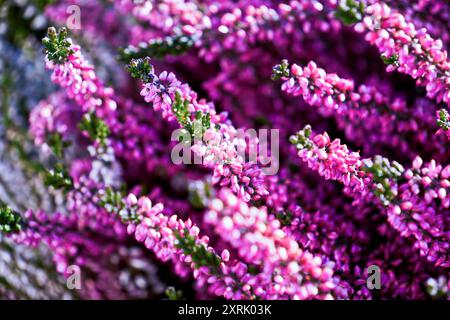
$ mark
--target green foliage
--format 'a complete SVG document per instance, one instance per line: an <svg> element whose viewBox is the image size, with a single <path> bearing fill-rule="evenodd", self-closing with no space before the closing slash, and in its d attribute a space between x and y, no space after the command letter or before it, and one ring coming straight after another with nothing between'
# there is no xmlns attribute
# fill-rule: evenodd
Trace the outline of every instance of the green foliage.
<svg viewBox="0 0 450 320"><path fill-rule="evenodd" d="M100 198L99 205L100 205L106 208L108 212L112 212L114 210L120 210L126 207L125 203L123 200L123 196L121 192L117 191L116 191L110 187L108 187L100 194Z"/></svg>
<svg viewBox="0 0 450 320"><path fill-rule="evenodd" d="M54 169L48 170L44 178L44 183L47 187L51 186L56 189L60 189L64 191L65 192L67 192L73 189L73 182L67 171L62 164L57 164Z"/></svg>
<svg viewBox="0 0 450 320"><path fill-rule="evenodd" d="M17 232L21 230L21 219L20 215L16 212L14 211L6 205L2 203L0 203L0 232L7 233Z"/></svg>
<svg viewBox="0 0 450 320"><path fill-rule="evenodd" d="M144 42L137 46L128 46L127 48L119 50L120 57L122 61L127 62L133 59L142 58L148 56L154 58L161 59L168 55L180 55L184 53L189 50L193 46L195 42L193 38L185 35L176 35L174 36L168 36L164 38L158 39L153 39L148 42Z"/></svg>
<svg viewBox="0 0 450 320"><path fill-rule="evenodd" d="M58 64L62 64L66 61L68 56L74 52L71 48L71 42L67 38L67 29L63 27L57 32L54 27L50 27L47 32L47 36L41 40L44 47L43 53L47 54L49 60L54 62Z"/></svg>
<svg viewBox="0 0 450 320"><path fill-rule="evenodd" d="M32 154L26 147L30 142L32 145L28 132L13 120L10 115L10 110L11 106L10 101L10 95L13 90L12 84L13 85L11 76L8 71L0 75L0 111L2 114L2 118L1 118L5 134L5 139L9 148L15 151L20 161L24 166L28 171L28 169L34 172L40 172L46 169L44 167L39 161L34 160L36 154Z"/></svg>
<svg viewBox="0 0 450 320"><path fill-rule="evenodd" d="M153 71L153 67L150 62L152 60L148 57L144 57L146 58L132 59L130 62L127 66L127 70L131 73L130 74L133 78L140 79L145 83L149 83L153 82L154 78Z"/></svg>
<svg viewBox="0 0 450 320"><path fill-rule="evenodd" d="M290 141L298 150L305 149L303 148L311 149L313 145L313 143L310 139L311 134L312 130L310 125L306 125L303 129L298 132L290 137Z"/></svg>
<svg viewBox="0 0 450 320"><path fill-rule="evenodd" d="M365 7L363 1L347 0L341 0L335 13L335 17L341 20L344 24L351 25L362 20L364 13Z"/></svg>
<svg viewBox="0 0 450 320"><path fill-rule="evenodd" d="M376 196L381 200L382 204L386 206L394 200L397 194L393 187L402 175L404 171L402 165L395 161L391 162L387 159L380 156L376 156L372 159L367 159L363 161L363 166L362 170L366 172L371 174L375 187L373 191Z"/></svg>
<svg viewBox="0 0 450 320"><path fill-rule="evenodd" d="M90 112L92 113L85 114L79 124L80 129L88 134L90 139L99 143L101 147L105 147L107 139L110 133L110 131L108 127L104 121L96 116L94 112Z"/></svg>
<svg viewBox="0 0 450 320"><path fill-rule="evenodd" d="M205 245L196 243L195 238L189 235L189 230L185 228L184 232L184 236L179 233L175 233L177 241L176 247L183 250L184 254L191 256L196 268L199 268L203 266L209 268L210 272L215 273L219 273L219 268L221 261L220 257L214 253L210 251L208 251Z"/></svg>
<svg viewBox="0 0 450 320"><path fill-rule="evenodd" d="M290 75L289 64L288 60L284 59L283 59L280 64L275 65L272 69L272 73L271 78L273 80L278 80L285 77L289 77Z"/></svg>
<svg viewBox="0 0 450 320"><path fill-rule="evenodd" d="M207 205L212 196L214 191L212 186L209 182L205 181L197 181L189 185L189 202L194 208L199 209L204 209Z"/></svg>
<svg viewBox="0 0 450 320"><path fill-rule="evenodd" d="M189 201L191 205L195 208L200 209L206 208L208 200L212 197L213 189L210 183L202 181L202 182L189 187Z"/></svg>
<svg viewBox="0 0 450 320"><path fill-rule="evenodd" d="M450 116L447 110L443 109L440 109L438 113L439 119L438 117L437 124L437 125L441 128L446 131L450 129Z"/></svg>
<svg viewBox="0 0 450 320"><path fill-rule="evenodd" d="M254 120L255 124L255 126L259 128L260 127L270 127L272 124L271 120L266 117L262 115L258 115L260 116L256 116Z"/></svg>

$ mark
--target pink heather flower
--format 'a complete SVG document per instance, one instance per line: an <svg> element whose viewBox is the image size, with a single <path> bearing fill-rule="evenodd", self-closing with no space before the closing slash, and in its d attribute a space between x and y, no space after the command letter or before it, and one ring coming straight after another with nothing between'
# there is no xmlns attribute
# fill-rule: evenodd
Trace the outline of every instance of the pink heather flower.
<svg viewBox="0 0 450 320"><path fill-rule="evenodd" d="M260 199L268 194L264 184L262 173L256 164L246 163L238 151L246 148L246 141L242 138L238 137L236 129L224 118L225 114L217 115L213 103L207 103L203 100L197 100L197 95L189 86L178 81L173 73L163 71L160 76L150 75L151 80L144 84L140 94L144 97L145 101L152 103L155 110L162 111L162 116L169 121L177 120L172 109L172 105L175 100L176 93L189 102L188 108L191 115L197 112L210 113L211 127L206 129L201 140L196 142L191 148L194 153L204 159L204 164L214 169L213 182L228 187L247 201ZM221 128L216 130L216 125Z"/></svg>
<svg viewBox="0 0 450 320"><path fill-rule="evenodd" d="M212 281L208 273L208 268L196 268L196 262L184 254L181 248L176 246L178 236L185 237L190 236L196 238L200 230L188 220L186 223L173 216L169 219L161 213L163 207L160 203L152 207L148 199L139 200L131 193L125 200L125 204L141 214L145 215L137 226L132 225L127 227L128 233L135 235L136 240L143 242L145 246L155 252L156 256L163 261L175 260L177 270L183 270L183 263L188 263L194 270L194 276L201 283L209 282L214 293L219 293L228 298L241 298L245 296L250 297L249 285L231 290L233 284L227 280L221 287L220 279ZM173 91L169 89L171 85L177 86L175 75L163 72L159 77L153 79L152 86L148 86L141 94L147 95L146 100L154 102L162 109L167 108L165 113L163 109L163 115L166 119L169 115L167 107L170 102L170 95ZM79 214L85 212L82 198L95 199L96 194L84 194L91 191L89 187L80 187L79 184L90 181L80 178L74 180L75 190L70 192L73 198L70 207ZM228 269L224 264L220 269L215 265L213 271L225 279L238 279L244 276L246 272L234 271L243 269L238 262L233 262ZM83 91L76 91L78 87L72 88L68 85L67 90L74 89L74 94L78 103L82 103L84 99L91 97ZM53 79L64 86L68 83L58 75L60 65L56 65ZM69 69L69 74L76 77L77 69L71 69L72 65L65 63L62 65ZM207 246L208 238L204 237L197 240L195 245ZM204 106L195 101L194 106L203 112ZM89 78L94 78L95 74L90 70ZM95 93L97 89L92 86L90 92ZM91 82L79 82L88 86ZM49 67L54 68L53 64L49 62ZM93 185L91 190L95 190L97 186ZM143 209L135 208L138 204ZM71 54L69 61L74 60ZM95 208L95 203L90 205ZM115 208L109 208L109 212ZM186 91L190 89L185 86ZM195 95L190 97L196 99Z"/></svg>
<svg viewBox="0 0 450 320"><path fill-rule="evenodd" d="M81 108L84 113L100 109L98 112L101 114L102 109L104 113L115 110L117 106L116 102L112 99L114 92L111 88L104 87L101 81L96 76L93 66L89 64L80 51L80 47L76 45L72 45L70 49L74 52L68 55L67 60L61 64L57 64L52 61L47 60L46 64L47 68L53 71L51 78L53 82L64 88L69 98L73 99Z"/></svg>
<svg viewBox="0 0 450 320"><path fill-rule="evenodd" d="M349 151L346 145L342 145L339 138L331 141L327 133L325 132L322 134L316 134L308 141L312 142L310 147L303 147L298 151L298 155L303 161L307 163L308 167L316 171L327 180L336 180L352 190L357 192L364 193L369 190L370 182L362 168L363 163L358 152L353 152Z"/></svg>
<svg viewBox="0 0 450 320"><path fill-rule="evenodd" d="M398 71L409 75L416 80L417 84L426 88L428 97L433 98L440 102L442 101L450 106L450 63L448 60L447 52L443 49L443 44L441 40L436 40L431 37L424 28L417 31L413 23L407 21L403 15L393 10L385 4L379 3L375 3L365 9L365 16L362 21L355 26L355 30L359 32L366 32L366 40L377 47L383 56L388 58L395 57L396 62L387 66L387 71L398 70Z"/></svg>
<svg viewBox="0 0 450 320"><path fill-rule="evenodd" d="M157 257L163 261L171 260L176 266L177 270L187 267L192 271L199 287L207 285L211 293L219 296L223 296L228 299L247 299L252 298L254 294L260 295L264 292L257 292L251 288L258 285L251 275L247 274L247 266L241 262L235 261L230 262L230 253L225 249L220 256L216 255L214 249L208 246L209 238L206 236L200 237L200 229L189 220L184 221L180 219L175 215L167 216L162 213L164 207L161 203L151 206L151 201L145 197L141 197L137 200L135 196L131 194L127 197L128 206L127 210L135 210L142 218L139 223L130 222L127 227L128 234L133 234L136 240L144 244L146 248L153 251ZM183 248L179 246L180 241L179 237L183 238L188 236L193 238L196 246L203 246L220 260L220 265L202 266L198 267L192 256L186 253Z"/></svg>
<svg viewBox="0 0 450 320"><path fill-rule="evenodd" d="M388 220L394 228L400 232L402 236L409 237L413 237L415 242L414 246L419 249L420 254L436 265L447 268L450 267L450 226L448 222L448 215L450 211L450 164L445 167L438 164L433 160L425 165L420 157L416 157L411 168L404 173L405 181L398 186L398 196L394 202L387 208Z"/></svg>
<svg viewBox="0 0 450 320"><path fill-rule="evenodd" d="M217 115L213 104L203 100L197 100L197 93L192 90L189 85L181 83L172 72L162 71L159 76L153 73L150 76L151 80L147 83L144 83L140 93L140 95L144 97L145 101L153 104L155 111L161 111L164 119L175 122L176 118L172 110L172 104L175 100L175 96L177 92L181 95L181 98L189 101L189 110L192 114L198 111L205 113L207 112L210 114L212 123L218 123L222 120L223 114Z"/></svg>

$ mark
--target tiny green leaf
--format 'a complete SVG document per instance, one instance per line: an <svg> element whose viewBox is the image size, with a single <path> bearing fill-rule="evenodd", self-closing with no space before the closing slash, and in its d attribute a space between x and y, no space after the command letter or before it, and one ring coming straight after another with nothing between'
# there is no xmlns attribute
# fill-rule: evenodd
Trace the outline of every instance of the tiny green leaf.
<svg viewBox="0 0 450 320"><path fill-rule="evenodd" d="M8 233L17 232L21 230L21 219L20 215L5 204L1 203L0 204L0 232Z"/></svg>
<svg viewBox="0 0 450 320"><path fill-rule="evenodd" d="M271 79L273 80L277 80L283 78L290 77L289 64L288 60L284 59L280 64L276 65L272 68L272 72Z"/></svg>
<svg viewBox="0 0 450 320"><path fill-rule="evenodd" d="M360 21L361 21L364 15L364 11L365 7L363 1L347 0L341 0L339 3L338 8L335 12L336 18L340 19L343 23L347 25L351 25Z"/></svg>

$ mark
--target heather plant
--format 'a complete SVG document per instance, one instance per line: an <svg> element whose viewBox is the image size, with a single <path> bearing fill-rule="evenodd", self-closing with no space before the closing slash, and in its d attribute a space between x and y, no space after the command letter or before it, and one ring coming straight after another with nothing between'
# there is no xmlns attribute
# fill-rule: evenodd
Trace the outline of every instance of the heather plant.
<svg viewBox="0 0 450 320"><path fill-rule="evenodd" d="M307 0L277 1L216 1L170 0L60 1L6 1L1 9L0 36L0 298L11 299L246 299L295 300L318 299L449 299L450 288L450 169L448 145L450 134L450 62L448 58L450 17L446 1ZM271 131L272 139L254 133ZM375 285L368 285L374 276L379 276Z"/></svg>

